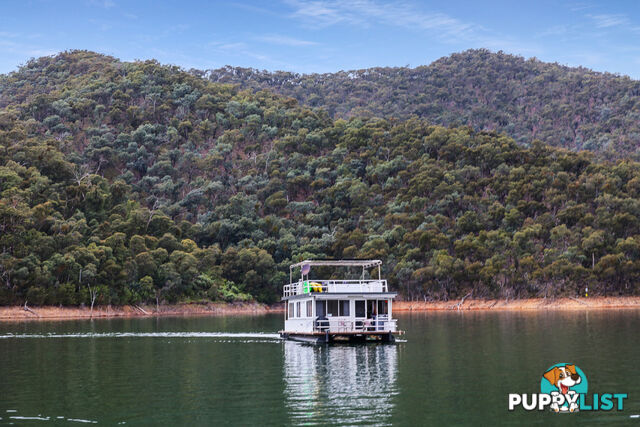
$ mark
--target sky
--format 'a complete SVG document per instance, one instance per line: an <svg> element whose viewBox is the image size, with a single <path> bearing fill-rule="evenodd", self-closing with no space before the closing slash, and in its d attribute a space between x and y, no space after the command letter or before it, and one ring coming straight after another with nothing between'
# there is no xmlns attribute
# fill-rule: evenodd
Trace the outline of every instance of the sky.
<svg viewBox="0 0 640 427"><path fill-rule="evenodd" d="M583 66L596 70L621 74L640 79L640 1L492 1L464 0L433 1L341 0L192 1L94 0L3 0L0 11L0 73L12 72L30 59L72 49L86 49L114 56L125 61L151 59L185 68L212 69L227 65L305 73L360 69L378 66L425 66L441 57L472 48L484 48L571 66Z"/></svg>

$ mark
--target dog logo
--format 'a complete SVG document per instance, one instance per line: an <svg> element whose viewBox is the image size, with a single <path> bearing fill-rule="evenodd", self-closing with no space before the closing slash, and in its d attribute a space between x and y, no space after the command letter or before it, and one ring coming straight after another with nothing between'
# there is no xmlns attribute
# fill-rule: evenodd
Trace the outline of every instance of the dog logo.
<svg viewBox="0 0 640 427"><path fill-rule="evenodd" d="M579 394L587 394L588 385L586 376L582 370L577 366L573 364L560 363L552 366L543 373L541 381L541 393L550 394L552 398L551 409L556 412L575 412L579 410L580 406L578 400Z"/></svg>
<svg viewBox="0 0 640 427"><path fill-rule="evenodd" d="M588 382L585 374L576 364L558 363L547 369L542 375L540 382L540 393L508 393L508 410L513 411L519 407L527 411L544 411L549 408L556 413L571 413L579 411L610 411L615 410L624 411L624 401L629 398L627 393L616 393L599 391L587 396Z"/></svg>

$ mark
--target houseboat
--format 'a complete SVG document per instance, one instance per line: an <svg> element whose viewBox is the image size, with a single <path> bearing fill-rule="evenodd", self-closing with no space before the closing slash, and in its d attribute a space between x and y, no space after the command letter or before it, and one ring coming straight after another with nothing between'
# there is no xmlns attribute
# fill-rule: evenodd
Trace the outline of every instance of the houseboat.
<svg viewBox="0 0 640 427"><path fill-rule="evenodd" d="M381 278L381 260L306 260L290 266L290 282L284 286L282 300L286 303L284 328L279 334L286 339L315 343L378 341L376 342L395 342L395 336L403 333L397 329L397 321L392 316L393 300L398 294L388 290L387 281ZM357 267L360 277L357 279L333 279L334 275L327 272L338 267L346 268L352 271ZM316 278L319 274L312 274L312 269L317 270L331 278ZM298 280L294 281L294 274L300 273ZM371 269L377 278L371 278Z"/></svg>

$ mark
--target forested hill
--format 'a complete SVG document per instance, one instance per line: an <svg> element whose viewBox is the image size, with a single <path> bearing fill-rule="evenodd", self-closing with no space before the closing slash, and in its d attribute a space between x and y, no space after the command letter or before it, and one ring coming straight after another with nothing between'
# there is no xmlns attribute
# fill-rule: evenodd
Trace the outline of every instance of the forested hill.
<svg viewBox="0 0 640 427"><path fill-rule="evenodd" d="M31 61L16 72L0 78L0 303L42 304L127 303L213 299L275 301L288 277L288 264L307 258L378 258L384 261L384 274L406 298L456 298L471 292L477 297L578 295L587 284L593 294L633 294L640 278L640 164L630 161L602 162L585 152L576 153L535 143L525 148L506 136L464 127L443 128L416 118L401 122L370 118L332 119L321 110L313 111L268 92L243 92L152 61L128 63L90 52L76 51Z"/></svg>
<svg viewBox="0 0 640 427"><path fill-rule="evenodd" d="M640 157L640 81L608 73L597 73L584 68L573 68L486 50L470 50L439 59L428 66L381 68L323 74L303 75L285 72L266 72L253 69L228 67L206 72L211 81L234 83L246 88L267 88L284 95L294 97L307 106L324 108L334 117L372 116L405 119L414 115L440 125L468 125L477 130L494 130L506 133L525 146L538 139L550 145L576 150L588 150L605 153L609 158Z"/></svg>

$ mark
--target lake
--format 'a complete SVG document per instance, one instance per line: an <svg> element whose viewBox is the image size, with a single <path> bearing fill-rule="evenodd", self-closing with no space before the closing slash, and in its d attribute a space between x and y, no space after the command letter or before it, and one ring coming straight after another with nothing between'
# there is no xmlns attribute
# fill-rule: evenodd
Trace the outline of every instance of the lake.
<svg viewBox="0 0 640 427"><path fill-rule="evenodd" d="M0 424L72 424L93 423L115 425L309 425L421 425L441 423L445 425L534 424L640 424L640 353L640 310L559 312L448 312L399 315L399 328L408 331L397 344L315 346L281 341L275 333L282 325L282 316L115 319L48 322L0 323ZM542 372L559 362L576 363L588 377L589 393L627 393L623 411L559 414L544 412L507 411L508 393L539 393Z"/></svg>

